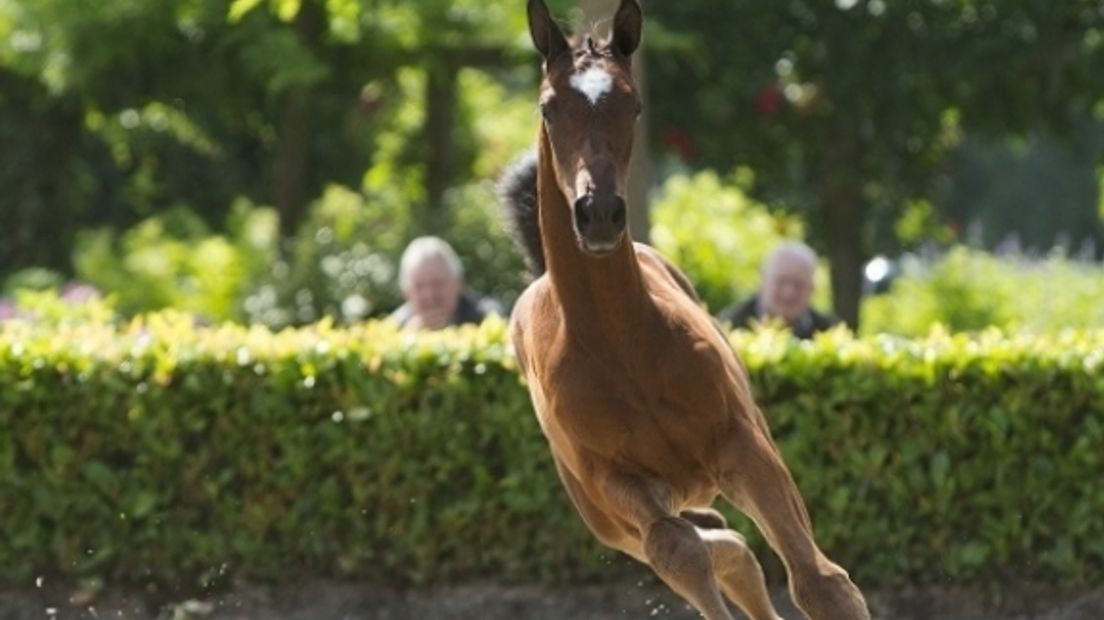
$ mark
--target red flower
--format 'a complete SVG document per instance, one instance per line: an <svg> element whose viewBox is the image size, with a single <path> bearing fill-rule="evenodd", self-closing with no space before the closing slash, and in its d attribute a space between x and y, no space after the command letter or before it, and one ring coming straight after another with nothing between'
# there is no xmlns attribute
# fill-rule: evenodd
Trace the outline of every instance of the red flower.
<svg viewBox="0 0 1104 620"><path fill-rule="evenodd" d="M696 147L690 134L684 130L679 128L669 128L662 134L662 142L667 149L674 152L684 161L688 161L694 158L696 154Z"/></svg>
<svg viewBox="0 0 1104 620"><path fill-rule="evenodd" d="M772 118L777 115L780 110L782 102L782 92L777 83L772 82L760 90L756 98L756 107L761 117L766 118Z"/></svg>

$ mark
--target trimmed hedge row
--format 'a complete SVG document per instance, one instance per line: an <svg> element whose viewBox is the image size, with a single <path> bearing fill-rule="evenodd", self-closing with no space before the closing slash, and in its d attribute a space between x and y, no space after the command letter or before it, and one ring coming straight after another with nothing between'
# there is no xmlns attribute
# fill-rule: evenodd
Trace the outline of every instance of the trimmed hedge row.
<svg viewBox="0 0 1104 620"><path fill-rule="evenodd" d="M15 321L0 325L0 581L24 583L36 576L94 577L150 588L215 585L229 576L284 581L307 574L403 583L492 577L507 581L576 580L624 573L584 530L562 493L508 348L503 323L415 337L378 323L343 330L324 324L276 333L249 327L194 327L188 318L166 312L119 327L101 324L38 326ZM925 583L994 584L1014 579L1072 585L1100 582L1104 570L1104 332L1010 337L989 333L972 337L935 334L923 340L861 339L837 331L808 344L768 332L733 335L776 436L809 504L821 543L864 586Z"/></svg>

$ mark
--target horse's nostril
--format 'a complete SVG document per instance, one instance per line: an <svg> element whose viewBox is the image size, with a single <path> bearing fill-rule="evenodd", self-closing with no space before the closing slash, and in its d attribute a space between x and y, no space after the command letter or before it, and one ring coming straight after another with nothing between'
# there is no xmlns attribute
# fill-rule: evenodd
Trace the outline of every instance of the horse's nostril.
<svg viewBox="0 0 1104 620"><path fill-rule="evenodd" d="M614 225L619 227L624 225L626 220L626 208L623 201L618 200L618 204L614 208L612 216L612 222Z"/></svg>
<svg viewBox="0 0 1104 620"><path fill-rule="evenodd" d="M585 231L589 226L591 219L586 207L587 198L581 198L575 202L574 213L577 227L581 231Z"/></svg>

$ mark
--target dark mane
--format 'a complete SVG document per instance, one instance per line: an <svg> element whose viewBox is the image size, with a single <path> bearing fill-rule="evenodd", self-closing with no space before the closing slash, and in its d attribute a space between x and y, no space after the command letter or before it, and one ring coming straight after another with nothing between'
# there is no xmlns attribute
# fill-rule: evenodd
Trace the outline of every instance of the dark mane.
<svg viewBox="0 0 1104 620"><path fill-rule="evenodd" d="M540 230L537 194L538 157L535 149L531 149L514 160L503 173L497 185L498 198L504 208L510 234L522 252L531 271L537 277L545 272L545 265Z"/></svg>

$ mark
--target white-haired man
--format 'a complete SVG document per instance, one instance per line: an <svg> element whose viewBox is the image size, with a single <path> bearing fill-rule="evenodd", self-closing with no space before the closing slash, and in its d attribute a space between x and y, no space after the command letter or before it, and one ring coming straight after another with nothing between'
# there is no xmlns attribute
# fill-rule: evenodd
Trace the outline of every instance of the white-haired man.
<svg viewBox="0 0 1104 620"><path fill-rule="evenodd" d="M406 302L391 314L391 318L407 329L440 329L445 327L469 323L478 324L489 314L504 314L502 307L494 300L483 298L464 288L462 263L453 248L444 240L434 236L424 236L413 240L406 248L401 259L399 277L401 290Z"/></svg>
<svg viewBox="0 0 1104 620"><path fill-rule="evenodd" d="M803 339L811 338L815 333L831 328L838 323L836 319L813 309L810 304L812 294L814 290L814 277L817 261L816 253L806 244L795 241L787 241L772 250L762 266L762 279L758 293L738 306L728 307L717 317L722 321L730 323L735 327L749 327L756 323L780 320L789 327L794 335Z"/></svg>

